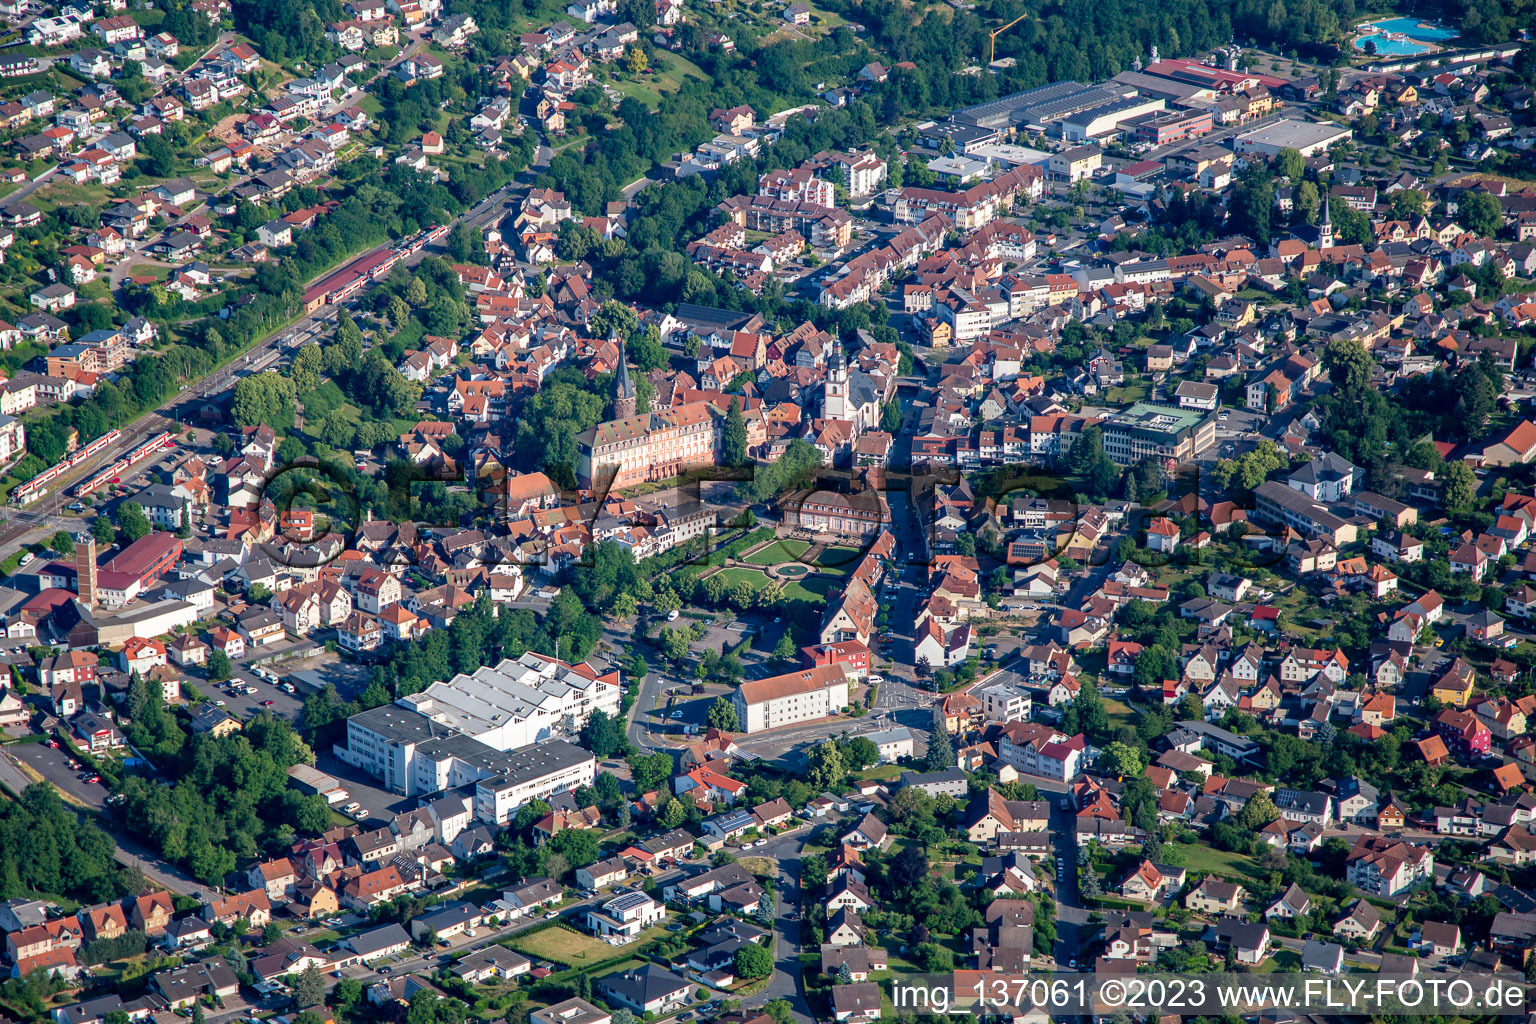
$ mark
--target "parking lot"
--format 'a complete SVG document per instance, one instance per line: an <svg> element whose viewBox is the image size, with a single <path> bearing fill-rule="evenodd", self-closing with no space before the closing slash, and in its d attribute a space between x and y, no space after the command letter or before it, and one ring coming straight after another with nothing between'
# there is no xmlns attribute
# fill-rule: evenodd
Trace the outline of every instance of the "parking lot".
<svg viewBox="0 0 1536 1024"><path fill-rule="evenodd" d="M92 807L100 809L109 793L103 784L85 781L86 776L95 777L83 767L70 767L71 754L62 749L55 749L43 743L13 744L6 749L20 763L32 769L62 792Z"/></svg>
<svg viewBox="0 0 1536 1024"><path fill-rule="evenodd" d="M267 669L256 669L237 663L232 666L232 679L217 688L209 686L203 695L244 721L259 711L266 711L296 722L302 708L302 696L282 690L273 679L278 673ZM251 689L251 693L235 692L247 687ZM267 673L268 678L263 678L258 672Z"/></svg>
<svg viewBox="0 0 1536 1024"><path fill-rule="evenodd" d="M336 810L357 801L368 813L365 822L387 822L394 813L411 810L418 804L416 799L391 793L379 786L377 782L356 769L339 761L328 751L316 751L316 767L320 771L337 779L349 795L336 806Z"/></svg>

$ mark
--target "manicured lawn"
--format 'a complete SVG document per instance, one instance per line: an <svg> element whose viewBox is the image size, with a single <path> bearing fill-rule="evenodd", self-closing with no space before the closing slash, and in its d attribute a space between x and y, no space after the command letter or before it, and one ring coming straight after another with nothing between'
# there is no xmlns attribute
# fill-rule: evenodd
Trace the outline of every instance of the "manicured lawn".
<svg viewBox="0 0 1536 1024"><path fill-rule="evenodd" d="M1252 859L1242 855L1199 844L1180 844L1174 848L1180 852L1183 865L1189 873L1204 872L1239 878L1258 878L1263 876Z"/></svg>
<svg viewBox="0 0 1536 1024"><path fill-rule="evenodd" d="M1286 973L1298 971L1301 966L1301 956L1293 950L1281 949L1273 954L1254 968L1255 973Z"/></svg>
<svg viewBox="0 0 1536 1024"><path fill-rule="evenodd" d="M794 539L784 539L774 541L741 559L753 565L774 565L799 559L811 545L806 541Z"/></svg>
<svg viewBox="0 0 1536 1024"><path fill-rule="evenodd" d="M822 570L798 580L784 582L784 592L786 600L803 600L816 604L824 603L827 597L841 582L836 578L844 574L835 570ZM728 586L734 587L738 582L745 581L757 591L770 583L769 577L761 570L738 566L720 570L717 576L724 578Z"/></svg>
<svg viewBox="0 0 1536 1024"><path fill-rule="evenodd" d="M755 589L760 589L770 581L766 574L758 570L739 567L734 567L721 570L717 575L725 580L729 586L733 586L739 582L745 581Z"/></svg>
<svg viewBox="0 0 1536 1024"><path fill-rule="evenodd" d="M816 564L824 571L841 575L851 571L861 560L861 552L854 548L842 546L833 546L825 549L816 559Z"/></svg>
<svg viewBox="0 0 1536 1024"><path fill-rule="evenodd" d="M801 599L816 603L824 602L827 596L837 585L837 581L824 575L807 577L803 580L787 583L785 587L786 598L792 600Z"/></svg>

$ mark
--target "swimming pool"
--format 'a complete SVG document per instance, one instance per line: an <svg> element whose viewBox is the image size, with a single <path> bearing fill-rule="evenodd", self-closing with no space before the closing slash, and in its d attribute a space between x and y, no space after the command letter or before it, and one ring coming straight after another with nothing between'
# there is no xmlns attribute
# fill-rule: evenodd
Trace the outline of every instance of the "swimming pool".
<svg viewBox="0 0 1536 1024"><path fill-rule="evenodd" d="M1401 17L1372 23L1379 31L1359 35L1353 42L1354 48L1364 52L1366 40L1374 41L1377 55L1394 56L1409 56L1428 52L1431 48L1423 43L1441 41L1453 38L1460 34L1456 30L1443 28L1424 23L1415 18ZM1390 39L1386 37L1390 33L1409 38Z"/></svg>

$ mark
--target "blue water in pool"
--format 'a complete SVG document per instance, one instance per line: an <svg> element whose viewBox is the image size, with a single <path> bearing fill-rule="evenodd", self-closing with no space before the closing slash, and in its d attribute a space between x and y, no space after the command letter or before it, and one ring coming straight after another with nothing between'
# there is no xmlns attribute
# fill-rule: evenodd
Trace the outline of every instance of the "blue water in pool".
<svg viewBox="0 0 1536 1024"><path fill-rule="evenodd" d="M1428 52L1429 47L1413 40L1435 42L1456 37L1459 33L1455 30L1421 26L1420 19L1404 17L1375 22L1381 31L1357 37L1353 42L1354 48L1364 52L1366 39L1375 41L1377 55L1396 56L1407 56ZM1398 40L1384 38L1386 33L1398 33L1411 38Z"/></svg>

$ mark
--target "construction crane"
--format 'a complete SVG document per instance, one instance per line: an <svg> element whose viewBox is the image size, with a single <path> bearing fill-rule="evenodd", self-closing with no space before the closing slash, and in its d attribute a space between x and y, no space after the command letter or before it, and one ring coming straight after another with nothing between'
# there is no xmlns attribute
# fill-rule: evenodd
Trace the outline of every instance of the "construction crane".
<svg viewBox="0 0 1536 1024"><path fill-rule="evenodd" d="M989 33L989 53L988 64L990 65L995 59L995 39L1001 34L1016 25L1026 17L1027 13L1019 16L995 31Z"/></svg>

